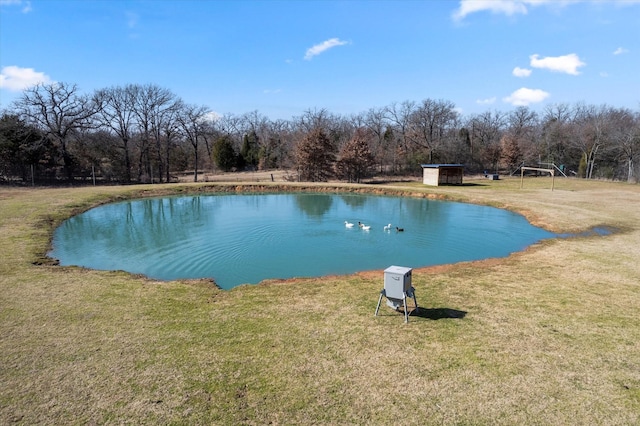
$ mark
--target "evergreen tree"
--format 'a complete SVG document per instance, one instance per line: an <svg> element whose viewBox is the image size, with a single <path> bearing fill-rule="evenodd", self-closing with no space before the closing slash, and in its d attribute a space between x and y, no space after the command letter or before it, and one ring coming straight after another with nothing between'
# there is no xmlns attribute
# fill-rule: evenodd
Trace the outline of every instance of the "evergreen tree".
<svg viewBox="0 0 640 426"><path fill-rule="evenodd" d="M259 155L260 151L258 141L258 137L255 131L252 130L250 133L244 135L243 142L240 153L241 160L244 165L254 168L258 165L259 159Z"/></svg>
<svg viewBox="0 0 640 426"><path fill-rule="evenodd" d="M587 176L587 158L586 154L583 153L580 159L578 170L578 176L582 178L586 178Z"/></svg>
<svg viewBox="0 0 640 426"><path fill-rule="evenodd" d="M375 160L373 155L370 150L369 144L366 136L366 132L362 129L358 129L353 138L348 141L343 147L340 153L340 158L336 164L336 173L340 179L359 183L361 179L370 176L375 165Z"/></svg>
<svg viewBox="0 0 640 426"><path fill-rule="evenodd" d="M54 168L57 151L49 139L45 138L39 130L27 124L16 115L4 113L0 118L0 179L5 178L20 177L24 181L28 181L30 174L30 166L38 166Z"/></svg>
<svg viewBox="0 0 640 426"><path fill-rule="evenodd" d="M335 161L335 146L325 132L320 128L315 128L311 132L307 133L301 141L296 145L294 158L298 171L300 180L316 182L326 181L333 176L333 169Z"/></svg>
<svg viewBox="0 0 640 426"><path fill-rule="evenodd" d="M213 148L212 154L214 163L223 171L229 171L236 166L236 154L234 150L232 142L230 137L225 135L221 137L214 143Z"/></svg>

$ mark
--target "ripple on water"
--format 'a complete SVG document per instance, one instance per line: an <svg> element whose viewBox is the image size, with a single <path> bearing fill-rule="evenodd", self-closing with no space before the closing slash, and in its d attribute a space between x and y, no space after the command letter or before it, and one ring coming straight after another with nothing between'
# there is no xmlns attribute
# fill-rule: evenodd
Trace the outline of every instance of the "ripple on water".
<svg viewBox="0 0 640 426"><path fill-rule="evenodd" d="M145 274L157 279L212 278L224 289L245 283L256 283L264 279L351 273L362 270L383 269L391 265L418 267L508 255L540 240L554 235L531 225L520 215L489 207L412 198L351 195L280 194L276 195L218 195L191 197L172 197L155 200L139 200L96 208L66 221L55 232L52 256L60 259L62 265L76 264L97 269L119 269ZM389 223L406 228L404 232L382 230ZM368 232L357 227L358 220L372 226ZM344 227L345 220L355 223L353 228Z"/></svg>

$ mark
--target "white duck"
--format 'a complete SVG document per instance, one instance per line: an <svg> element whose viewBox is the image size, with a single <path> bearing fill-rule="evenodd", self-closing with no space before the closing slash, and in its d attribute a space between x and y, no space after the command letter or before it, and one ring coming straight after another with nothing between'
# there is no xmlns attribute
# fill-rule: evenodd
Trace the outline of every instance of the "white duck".
<svg viewBox="0 0 640 426"><path fill-rule="evenodd" d="M347 228L351 228L355 225L354 224L347 221L343 222L345 223L345 227Z"/></svg>
<svg viewBox="0 0 640 426"><path fill-rule="evenodd" d="M370 225L366 225L362 224L361 227L362 229L366 231L370 230L371 226Z"/></svg>
<svg viewBox="0 0 640 426"><path fill-rule="evenodd" d="M392 225L391 224L387 224L389 225L384 226L384 231L389 231L391 229Z"/></svg>

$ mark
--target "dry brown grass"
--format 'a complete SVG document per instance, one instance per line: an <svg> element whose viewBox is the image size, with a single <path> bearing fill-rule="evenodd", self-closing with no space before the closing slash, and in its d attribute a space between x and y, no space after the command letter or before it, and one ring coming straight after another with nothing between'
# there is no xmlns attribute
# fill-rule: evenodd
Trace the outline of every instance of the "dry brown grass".
<svg viewBox="0 0 640 426"><path fill-rule="evenodd" d="M407 195L437 197L498 206L523 213L534 223L562 232L578 232L602 225L619 229L613 235L549 240L508 258L414 270L413 280L421 310L405 325L400 315L383 306L377 319L373 315L381 283L381 271L338 277L268 282L222 292L201 282L157 282L119 272L102 272L35 264L46 249L52 225L71 213L110 199L175 191L200 191L218 184L66 189L0 189L0 423L34 424L390 424L639 424L640 412L640 185L558 179L553 193L547 178L534 178L520 190L520 179L470 180L466 186L432 188L412 183L356 186L332 184L326 190L400 192ZM324 190L322 185L292 184L290 188ZM278 182L265 188L283 189Z"/></svg>

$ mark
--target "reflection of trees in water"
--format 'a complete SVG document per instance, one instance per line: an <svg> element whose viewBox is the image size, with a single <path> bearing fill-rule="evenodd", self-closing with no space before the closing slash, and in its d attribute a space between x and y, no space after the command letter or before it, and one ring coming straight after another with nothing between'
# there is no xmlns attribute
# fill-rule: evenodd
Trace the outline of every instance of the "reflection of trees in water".
<svg viewBox="0 0 640 426"><path fill-rule="evenodd" d="M441 212L443 204L425 199L420 199L401 197L362 195L342 194L337 196L347 207L354 211L356 215L362 215L363 220L385 224L393 222L394 227L410 222L426 223L428 221L434 222L447 221L447 218L438 217ZM395 199L397 202L390 202L390 199Z"/></svg>
<svg viewBox="0 0 640 426"><path fill-rule="evenodd" d="M432 218L434 212L430 212L434 207L430 201L423 199L419 200L403 199L405 198L399 200L400 209L407 212L408 216L414 220L422 223ZM437 210L437 207L434 209Z"/></svg>
<svg viewBox="0 0 640 426"><path fill-rule="evenodd" d="M273 194L266 197L260 194L239 194L235 195L225 195L219 196L224 207L230 209L239 215L246 216L263 216L273 210L278 210L281 206L283 202L286 202L285 198L277 194Z"/></svg>
<svg viewBox="0 0 640 426"><path fill-rule="evenodd" d="M446 226L450 219L450 215L445 214L451 203L443 202L435 200L406 198L399 197L398 202L393 206L394 211L390 212L392 217L395 217L397 222L392 226L402 226L406 223L416 223L423 224L438 228Z"/></svg>
<svg viewBox="0 0 640 426"><path fill-rule="evenodd" d="M74 247L78 250L93 250L101 248L107 250L116 250L120 247L129 247L135 251L146 249L156 250L160 247L170 247L198 233L198 226L210 226L215 222L215 210L237 207L238 197L210 196L180 196L163 198L138 200L101 207L71 218L64 223L64 231L59 233L59 247ZM294 194L295 206L307 216L318 218L325 216L331 209L335 200L341 200L350 208L360 210L365 209L371 217L367 220L376 220L381 223L392 222L394 226L404 226L410 222L417 222L439 227L447 226L451 216L445 213L448 203L422 199L398 198L398 202L390 205L382 198L367 196L351 195ZM266 202L264 197L256 196L241 197L244 205L238 214L264 214L266 209L279 209L280 205L269 198L270 202Z"/></svg>
<svg viewBox="0 0 640 426"><path fill-rule="evenodd" d="M59 235L63 237L60 241L61 245L68 247L74 246L82 242L85 250L91 250L98 247L108 250L118 250L122 247L130 247L132 250L170 246L172 242L185 239L194 229L193 225L203 221L205 211L201 196L194 197L172 197L160 199L147 199L127 202L102 207L71 218L64 223L64 231Z"/></svg>
<svg viewBox="0 0 640 426"><path fill-rule="evenodd" d="M358 195L340 195L340 197L344 203L348 206L352 207L362 207L366 204L367 200L367 197L362 196Z"/></svg>
<svg viewBox="0 0 640 426"><path fill-rule="evenodd" d="M86 251L94 253L101 250L108 251L122 251L124 247L131 252L156 252L163 247L170 249L178 247L183 241L197 239L199 234L203 234L221 219L234 223L255 216L261 217L272 210L286 209L289 198L277 195L266 197L259 195L236 195L232 196L216 195L200 195L142 199L104 206L74 217L65 222L57 240L57 245L62 249L78 252ZM300 208L308 214L324 214L331 204L331 200L325 196L316 201ZM228 211L234 211L230 219Z"/></svg>
<svg viewBox="0 0 640 426"><path fill-rule="evenodd" d="M192 239L216 222L221 208L226 212L219 217L224 217L229 209L237 209L234 218L241 221L243 217L259 215L263 216L268 210L286 208L287 196L269 196L239 196L182 196L138 200L101 207L74 217L65 222L57 243L61 249L100 254L102 249L106 252L122 251L124 246L133 253L140 251L155 252L161 248L170 249L175 248L183 241ZM411 223L419 223L434 229L446 229L455 215L456 207L451 204L430 200L399 197L396 203L388 203L388 197L378 197L354 195L314 194L293 194L294 204L304 215L314 218L321 218L329 214L337 200L341 200L348 208L361 211L354 214L353 220L361 220L382 226L390 222L395 226L406 227Z"/></svg>
<svg viewBox="0 0 640 426"><path fill-rule="evenodd" d="M157 199L144 199L131 204L127 207L131 210L129 225L129 231L122 236L129 239L132 244L154 248L171 244L171 242L186 239L190 233L196 231L198 225L203 223L206 219L206 209L204 205L202 196L188 196Z"/></svg>
<svg viewBox="0 0 640 426"><path fill-rule="evenodd" d="M304 213L312 217L323 217L330 209L333 202L333 195L300 194L296 194L295 199L297 207Z"/></svg>

